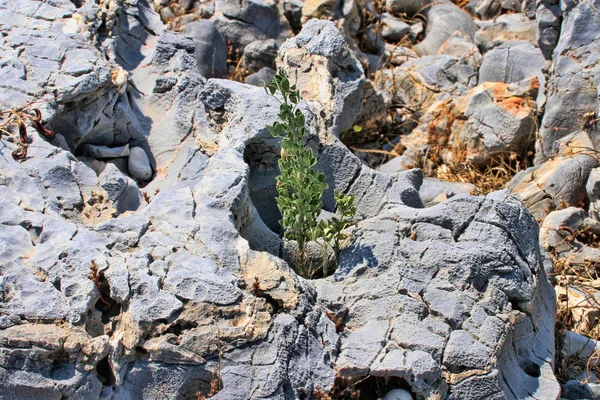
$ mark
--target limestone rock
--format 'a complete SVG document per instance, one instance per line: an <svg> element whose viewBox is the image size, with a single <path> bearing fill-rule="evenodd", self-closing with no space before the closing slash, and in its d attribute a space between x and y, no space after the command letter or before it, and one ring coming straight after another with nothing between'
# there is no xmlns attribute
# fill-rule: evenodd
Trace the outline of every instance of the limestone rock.
<svg viewBox="0 0 600 400"><path fill-rule="evenodd" d="M492 19L500 14L502 7L500 2L496 0L472 0L467 3L466 10L472 15L476 16L482 20L487 20Z"/></svg>
<svg viewBox="0 0 600 400"><path fill-rule="evenodd" d="M142 203L142 196L136 183L130 178L125 175L113 164L108 164L99 177L101 186L108 194L109 199L115 203L118 213L122 213L126 211L132 211L137 210Z"/></svg>
<svg viewBox="0 0 600 400"><path fill-rule="evenodd" d="M596 157L590 157L590 150L593 146L587 133L579 132L559 140L556 144L555 156L543 163L520 172L512 179L508 186L511 191L521 197L528 208L536 218L543 218L554 208L560 207L561 202L573 205L577 204L586 197L585 187L590 171L598 165Z"/></svg>
<svg viewBox="0 0 600 400"><path fill-rule="evenodd" d="M151 165L146 152L143 148L139 147L134 147L130 150L130 154L128 160L128 170L131 176L142 181L146 181L151 179L153 173Z"/></svg>
<svg viewBox="0 0 600 400"><path fill-rule="evenodd" d="M505 14L489 21L483 21L479 23L479 29L475 35L475 42L483 51L487 51L503 43L509 43L513 41L527 41L535 44L537 41L537 25L535 20L531 20L527 16L517 13L515 14Z"/></svg>
<svg viewBox="0 0 600 400"><path fill-rule="evenodd" d="M505 43L498 46L487 52L483 58L479 72L479 83L490 82L494 82L515 83L531 77L536 77L539 83L537 102L541 106L544 102L544 97L545 77L542 70L546 67L546 62L540 50L528 41L519 42L513 41L514 42Z"/></svg>
<svg viewBox="0 0 600 400"><path fill-rule="evenodd" d="M485 164L494 154L510 151L518 151L523 146L533 141L536 104L533 98L537 95L538 85L536 77L508 85L504 83L484 83L470 90L465 96L436 102L430 107L415 130L400 140L405 149L402 155L392 160L394 171L412 168L416 165L422 165L427 171L431 166L431 154L435 154L448 163L452 163L468 161L477 164Z"/></svg>
<svg viewBox="0 0 600 400"><path fill-rule="evenodd" d="M279 37L282 29L280 22L279 11L275 2L271 0L244 0L240 2L236 0L227 0L222 3L218 9L219 12L213 18L216 28L226 41L230 41L234 49L236 49L241 53L248 44L257 40L262 40Z"/></svg>
<svg viewBox="0 0 600 400"><path fill-rule="evenodd" d="M581 130L588 132L592 146L599 146L598 124L594 123L599 105L598 94L598 86L594 77L598 75L599 67L589 56L597 45L599 38L592 33L600 31L600 21L592 17L596 2L591 0L582 2L566 2L562 12L562 21L560 38L553 53L553 66L551 70L552 74L547 84L547 97L546 110L540 128L539 139L536 145L536 164L539 164L552 155L555 144L558 140Z"/></svg>
<svg viewBox="0 0 600 400"><path fill-rule="evenodd" d="M264 67L257 72L249 75L245 78L245 82L251 85L256 86L262 87L263 83L262 82L266 83L270 81L276 73L276 71L268 67Z"/></svg>
<svg viewBox="0 0 600 400"><path fill-rule="evenodd" d="M193 38L195 47L195 57L198 67L199 73L206 78L224 78L227 74L227 46L225 41L216 28L214 22L209 20L199 20L185 25L183 33L190 35Z"/></svg>
<svg viewBox="0 0 600 400"><path fill-rule="evenodd" d="M84 145L84 151L90 155L98 159L108 159L112 158L125 157L129 156L130 148L129 150L129 145L126 145L118 147L111 147L99 145Z"/></svg>
<svg viewBox="0 0 600 400"><path fill-rule="evenodd" d="M590 202L589 213L591 217L599 221L600 221L600 169L594 168L590 173L586 185L586 190L589 202Z"/></svg>
<svg viewBox="0 0 600 400"><path fill-rule="evenodd" d="M281 47L279 65L290 72L290 79L295 82L303 98L308 102L314 102L326 111L327 116L323 128L338 135L352 126L355 116L360 112L362 104L362 89L364 82L364 75L360 66L334 24L326 21L313 19L305 24L302 31L295 37L285 42ZM325 79L332 76L336 76L332 79Z"/></svg>
<svg viewBox="0 0 600 400"><path fill-rule="evenodd" d="M473 38L478 28L469 15L453 3L449 2L432 2L428 7L424 8L423 13L427 19L425 38L423 41L415 46L415 50L421 55L431 55L436 54L438 50L447 39L453 34L458 31L467 36Z"/></svg>
<svg viewBox="0 0 600 400"><path fill-rule="evenodd" d="M332 388L338 371L357 382L363 378L406 382L403 387L418 397L492 398L514 393L516 397L557 398L560 389L552 373L554 354L554 299L543 272L535 222L522 203L502 192L478 198L461 196L425 209L419 191L424 175L418 170L384 174L365 167L337 138L355 119L361 107L364 73L334 23L310 20L301 33L281 47L279 61L299 82L306 99L299 107L306 114L307 143L318 159L316 167L325 173L329 188L322 199L324 212L335 212L334 188L354 196L360 222L349 230L350 239L334 276L316 281L303 280L280 258L281 240L276 232L277 209L274 197L280 144L264 127L276 121L280 104L260 88L220 79L205 80L198 71L192 39L167 31L145 1L78 6L70 1L23 2L19 4L19 19L9 4L0 5L3 40L23 52L1 67L21 88L0 92L0 97L23 105L28 86L39 79L24 73L24 57L31 51L41 62L52 61L54 80L52 127L75 127L66 142L73 151L84 145L128 146L145 152L155 177L142 194L134 181L109 162L99 176L69 152L39 137L32 138L27 159L19 163L10 156L14 142L0 148L0 353L1 394L8 398L126 399L133 398L192 398L209 393L213 376L220 378L216 399L293 398ZM261 33L243 40L274 39L281 26L275 3L233 1L219 4L214 21L221 34L233 26ZM472 64L442 55L451 62L464 93L476 74ZM85 51L62 57L62 48L41 31L98 55L85 64ZM85 16L80 33L58 34L78 10ZM115 66L115 82L104 72ZM23 31L35 25L37 33Z"/></svg>
<svg viewBox="0 0 600 400"><path fill-rule="evenodd" d="M562 13L560 5L553 1L539 1L537 5L535 16L538 23L538 44L544 55L548 59L552 59L552 53L556 46L559 38L562 20Z"/></svg>
<svg viewBox="0 0 600 400"><path fill-rule="evenodd" d="M408 33L410 29L410 25L388 14L381 14L381 19L383 26L381 33L383 38L393 42L398 42Z"/></svg>
<svg viewBox="0 0 600 400"><path fill-rule="evenodd" d="M275 59L277 55L278 45L274 39L268 39L263 41L256 41L249 44L245 47L243 55L243 61L245 68L251 71L258 71L264 67L273 69L275 66Z"/></svg>

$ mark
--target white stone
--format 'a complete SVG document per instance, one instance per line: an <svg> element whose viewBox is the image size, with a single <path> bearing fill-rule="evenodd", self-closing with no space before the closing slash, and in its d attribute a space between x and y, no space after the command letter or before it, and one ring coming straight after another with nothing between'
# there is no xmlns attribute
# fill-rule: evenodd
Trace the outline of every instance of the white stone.
<svg viewBox="0 0 600 400"><path fill-rule="evenodd" d="M133 177L140 180L145 181L149 180L153 174L151 165L148 156L146 152L143 148L139 147L133 147L130 151L129 159L128 160L129 174Z"/></svg>
<svg viewBox="0 0 600 400"><path fill-rule="evenodd" d="M403 389L394 389L386 394L383 398L383 400L413 400L413 398L411 394L407 391Z"/></svg>

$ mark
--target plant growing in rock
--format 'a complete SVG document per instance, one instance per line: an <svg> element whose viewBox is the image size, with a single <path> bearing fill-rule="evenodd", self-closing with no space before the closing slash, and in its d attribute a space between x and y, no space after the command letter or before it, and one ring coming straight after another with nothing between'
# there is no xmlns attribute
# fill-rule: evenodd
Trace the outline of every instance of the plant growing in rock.
<svg viewBox="0 0 600 400"><path fill-rule="evenodd" d="M287 239L297 241L300 261L306 264L305 249L306 243L310 241L320 242L323 249L323 275L327 276L327 266L328 262L327 247L332 248L336 262L343 244L348 237L342 231L352 224L356 211L353 197L336 191L335 196L338 206L339 217L318 221L322 206L322 196L327 187L324 174L314 168L317 161L311 150L302 143L306 134L304 113L297 107L301 99L299 91L294 85L290 85L289 79L285 71L280 70L269 83L265 85L265 90L272 96L279 92L281 96L280 104L279 121L266 127L273 137L281 138L281 158L279 162L280 174L277 180L278 196L276 200L282 216L280 223L284 230L284 235ZM304 270L309 277L313 276L312 268L304 266Z"/></svg>
<svg viewBox="0 0 600 400"><path fill-rule="evenodd" d="M327 246L333 251L334 259L337 263L341 249L348 239L348 235L344 233L345 229L355 224L355 219L356 209L354 205L354 197L345 194L336 190L334 193L334 197L337 203L337 215L327 220L320 220L313 234L313 240L322 239L323 255L323 276L328 276L328 267Z"/></svg>
<svg viewBox="0 0 600 400"><path fill-rule="evenodd" d="M304 147L303 140L306 133L305 126L305 115L297 108L301 97L295 86L291 86L286 73L281 69L264 88L274 97L278 91L282 97L278 116L280 120L266 127L273 137L281 138L281 158L279 162L280 174L277 180L277 186L278 196L276 200L282 216L281 224L284 229L284 235L288 239L297 241L300 253L304 253L306 241L308 242L317 226L317 219L322 209L322 194L327 187L324 174L313 169L317 161L310 148Z"/></svg>

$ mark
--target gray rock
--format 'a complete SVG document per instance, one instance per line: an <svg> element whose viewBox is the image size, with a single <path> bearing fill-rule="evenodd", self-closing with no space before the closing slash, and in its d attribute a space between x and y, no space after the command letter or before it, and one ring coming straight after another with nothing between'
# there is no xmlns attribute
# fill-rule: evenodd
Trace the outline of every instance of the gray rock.
<svg viewBox="0 0 600 400"><path fill-rule="evenodd" d="M343 37L332 22L314 19L304 25L303 29L297 36L286 41L280 48L280 61L279 65L290 72L290 79L295 82L305 100L309 103L316 103L325 110L324 129L337 135L351 127L362 106L362 89L365 78L361 66L353 55ZM325 81L323 76L335 76L334 79ZM299 62L304 66L300 69L296 68ZM317 64L324 65L317 68ZM329 83L322 85L324 81Z"/></svg>
<svg viewBox="0 0 600 400"><path fill-rule="evenodd" d="M438 98L445 99L450 95L459 96L467 93L468 89L476 86L476 70L469 60L447 55L431 55L407 61L393 69L393 76L388 79L382 79L382 86L380 90L385 93L393 93L392 101L397 101L407 105L412 109L426 111Z"/></svg>
<svg viewBox="0 0 600 400"><path fill-rule="evenodd" d="M466 36L460 32L457 31L450 37L438 51L438 53L453 56L465 60L474 66L480 65L482 57L480 52L476 45L473 42L470 37Z"/></svg>
<svg viewBox="0 0 600 400"><path fill-rule="evenodd" d="M494 0L470 0L465 9L472 15L476 16L482 20L487 20L492 19L500 14L502 9L502 5L500 1Z"/></svg>
<svg viewBox="0 0 600 400"><path fill-rule="evenodd" d="M407 78L401 92L396 94L404 99L410 99L413 92L430 96L425 105L429 108L421 118L420 123L411 133L400 138L400 143L404 148L402 155L395 158L384 168L395 171L405 170L419 165L429 173L435 168L428 154L432 148L432 143L438 143L440 137L445 137L446 144L435 149L446 163L460 163L466 160L475 164L484 165L491 160L494 154L510 151L517 152L533 141L535 129L534 111L536 105L531 96L537 96L538 80L534 77L515 84L495 83L484 83L468 91L464 96L451 99L447 93L437 94L435 88L427 87L418 82L408 80L416 74L408 67L402 68L412 62L406 62L399 71L399 75ZM464 86L456 85L449 86L447 90L454 88L454 91L465 90ZM462 158L456 159L456 149L461 149ZM419 108L418 101L413 100L414 104Z"/></svg>
<svg viewBox="0 0 600 400"><path fill-rule="evenodd" d="M406 14L411 16L423 10L432 1L426 0L386 0L385 4L387 8L394 13L398 15Z"/></svg>
<svg viewBox="0 0 600 400"><path fill-rule="evenodd" d="M83 147L85 152L89 155L96 158L101 159L106 159L122 157L126 157L130 155L129 145L126 145L118 147L111 147L99 145L84 145Z"/></svg>
<svg viewBox="0 0 600 400"><path fill-rule="evenodd" d="M139 147L134 147L130 149L130 154L128 160L128 170L131 176L142 181L146 181L151 179L153 173L149 158L146 152L143 148Z"/></svg>
<svg viewBox="0 0 600 400"><path fill-rule="evenodd" d="M538 44L544 55L548 59L552 59L552 53L558 42L562 20L561 6L554 1L538 1L535 16L538 23Z"/></svg>
<svg viewBox="0 0 600 400"><path fill-rule="evenodd" d="M592 394L586 385L576 380L570 380L562 385L562 389L561 398L565 399L572 400L593 399Z"/></svg>
<svg viewBox="0 0 600 400"><path fill-rule="evenodd" d="M199 73L206 78L224 78L227 74L227 62L228 52L226 42L216 28L214 22L209 20L199 20L184 25L183 33L189 35L193 38L195 47L195 56Z"/></svg>
<svg viewBox="0 0 600 400"><path fill-rule="evenodd" d="M120 214L141 194L134 182L109 162L99 176L53 142L33 138L26 161L16 162L10 156L12 142L0 147L0 300L1 391L11 398L191 398L209 394L212 377L219 374L221 389L213 399L293 398L332 388L337 370L355 379L396 377L405 381L411 392L423 398L453 396L464 399L506 396L556 398L560 389L552 373L555 296L544 278L535 222L520 202L502 191L483 198L458 197L425 209L418 192L424 176L418 169L388 175L365 167L337 138L341 130L351 126L361 107L364 73L333 22L313 21L283 48L280 60L291 75L306 79L300 109L306 114L307 144L318 158L317 168L325 173L329 187L323 198L324 214L335 211L334 188L354 196L360 223L348 230L349 238L335 275L314 282L300 278L279 255L281 241L270 225L276 224L275 179L281 144L264 127L276 121L280 104L260 88L220 79L204 80L197 71L193 41L165 30L145 2L116 2L100 20L93 5L81 27L88 33L61 37L78 43L74 48L106 51L85 75L103 77L98 65L122 65L128 72L115 68L118 81L83 89L79 111L58 100L51 122L78 128L68 140L74 151L80 142L110 146L126 144L147 151L153 169L163 173L146 188L149 205L114 219L114 206ZM63 62L62 46L41 46L37 36L9 26L24 17L40 34L60 32L66 19L77 10L72 2L33 3L25 0L19 4L19 18L0 4L3 39L16 49L33 36L39 58ZM261 19L250 12L265 5L230 3L218 18ZM453 62L455 80L475 75L472 64ZM107 41L98 42L95 29L109 30ZM57 99L72 88L58 80ZM23 77L25 62L6 72ZM92 259L98 268L96 277L91 271Z"/></svg>
<svg viewBox="0 0 600 400"><path fill-rule="evenodd" d="M243 54L243 65L250 71L258 71L263 68L275 69L275 59L277 55L278 46L274 38L261 41L255 41L248 44L245 48Z"/></svg>
<svg viewBox="0 0 600 400"><path fill-rule="evenodd" d="M180 251L166 258L170 267L164 283L166 290L172 292L180 298L197 301L203 301L220 305L224 305L231 304L237 301L241 296L239 289L235 286L235 278L232 276L227 277L219 274L217 265L213 260L206 258L194 257L184 251Z"/></svg>
<svg viewBox="0 0 600 400"><path fill-rule="evenodd" d="M213 19L218 30L226 41L230 41L234 49L242 53L246 45L257 40L262 40L279 37L282 29L280 22L279 11L275 3L268 0L244 0L240 2L236 0L227 0L222 3L220 8L221 14L217 14Z"/></svg>
<svg viewBox="0 0 600 400"><path fill-rule="evenodd" d="M409 36L412 42L416 42L418 38L422 35L425 30L425 27L422 21L419 21L411 25L409 33Z"/></svg>
<svg viewBox="0 0 600 400"><path fill-rule="evenodd" d="M477 25L473 21L470 16L454 4L449 2L434 2L423 10L423 13L427 19L425 37L422 42L414 46L416 51L421 55L431 55L436 54L440 47L457 31L472 39L478 29Z"/></svg>
<svg viewBox="0 0 600 400"><path fill-rule="evenodd" d="M284 0L283 5L284 13L283 11L285 17L289 23L292 29L296 32L300 31L302 27L302 10L303 2L300 0Z"/></svg>
<svg viewBox="0 0 600 400"><path fill-rule="evenodd" d="M561 342L562 344L561 351L564 357L577 357L581 359L588 359L596 352L600 350L600 343L590 338L572 331L564 331ZM593 361L597 364L600 363L597 359Z"/></svg>
<svg viewBox="0 0 600 400"><path fill-rule="evenodd" d="M599 221L600 221L600 168L594 168L590 173L586 185L586 190L588 198L590 204L589 209L589 213L591 217Z"/></svg>
<svg viewBox="0 0 600 400"><path fill-rule="evenodd" d="M407 35L410 30L410 25L388 14L385 13L381 15L381 21L382 25L381 36L385 39L392 42L397 42Z"/></svg>
<svg viewBox="0 0 600 400"><path fill-rule="evenodd" d="M393 389L385 394L383 398L383 400L413 400L413 398L409 392L403 389Z"/></svg>
<svg viewBox="0 0 600 400"><path fill-rule="evenodd" d="M123 216L107 221L101 223L96 226L95 231L104 234L110 241L110 246L117 246L122 249L136 246L140 238L148 228L150 221L149 219L141 215L134 214L134 215Z"/></svg>
<svg viewBox="0 0 600 400"><path fill-rule="evenodd" d="M535 103L531 101L527 104L527 97L536 95L538 82L535 78L527 79L522 82L503 87L503 85L488 87L484 84L471 91L464 114L468 118L467 125L468 136L482 138L483 149L477 154L470 157L474 162L489 159L489 155L497 152L514 151L532 142L535 126L532 109ZM495 94L489 94L494 91L504 91L503 98L514 98L515 104L509 101L505 103Z"/></svg>
<svg viewBox="0 0 600 400"><path fill-rule="evenodd" d="M103 172L99 175L100 185L108 194L109 199L114 203L118 213L120 214L126 211L133 211L138 209L143 201L141 193L137 185L133 180L122 173L117 167L112 164L107 164L107 165Z"/></svg>
<svg viewBox="0 0 600 400"><path fill-rule="evenodd" d="M584 209L574 207L567 207L567 208L549 213L544 220L540 229L540 244L548 250L553 248L562 251L565 247L570 248L568 245L569 238L565 239L561 227L566 227L576 231L584 227L584 222L587 215Z"/></svg>
<svg viewBox="0 0 600 400"><path fill-rule="evenodd" d="M517 13L513 14L505 14L498 17L493 20L487 21L480 21L479 28L475 35L475 42L477 46L485 52L501 44L514 41L527 41L533 44L537 44L537 32L538 26L535 20L532 20L522 14Z"/></svg>
<svg viewBox="0 0 600 400"><path fill-rule="evenodd" d="M600 30L600 22L591 16L596 5L593 1L579 2L567 2L562 8L562 17L561 34L553 54L553 67L547 85L547 97L546 110L540 128L539 139L536 145L536 164L540 164L553 154L553 148L556 141L582 129L587 131L594 146L600 145L598 141L598 125L590 122L590 118L594 118L599 105L598 95L598 86L594 78L587 78L598 75L598 65L589 56L598 45L598 37L592 33Z"/></svg>
<svg viewBox="0 0 600 400"><path fill-rule="evenodd" d="M452 332L445 349L443 363L452 372L458 372L464 369L483 369L489 361L491 354L491 349L477 341L473 335L465 331L457 330Z"/></svg>
<svg viewBox="0 0 600 400"><path fill-rule="evenodd" d="M513 83L521 81L527 78L537 77L539 84L538 104L543 104L544 98L545 76L542 70L548 65L540 50L528 41L521 42L510 42L499 45L486 53L483 58L479 72L479 83L488 82L498 82Z"/></svg>
<svg viewBox="0 0 600 400"><path fill-rule="evenodd" d="M245 78L245 82L250 85L262 87L263 86L263 82L268 83L273 77L276 73L276 71L268 67L264 67L257 72L249 75Z"/></svg>
<svg viewBox="0 0 600 400"><path fill-rule="evenodd" d="M520 172L509 182L508 187L511 191L521 197L532 214L538 218L544 218L551 209L560 207L561 201L570 204L577 204L586 198L585 186L590 173L598 164L596 157L591 157L588 149L594 148L586 132L579 132L559 140L556 144L556 156L541 164Z"/></svg>

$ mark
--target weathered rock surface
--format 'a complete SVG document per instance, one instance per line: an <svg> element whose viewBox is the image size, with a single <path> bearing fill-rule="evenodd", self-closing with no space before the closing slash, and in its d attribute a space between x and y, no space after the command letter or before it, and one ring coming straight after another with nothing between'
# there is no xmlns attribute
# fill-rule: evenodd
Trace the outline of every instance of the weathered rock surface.
<svg viewBox="0 0 600 400"><path fill-rule="evenodd" d="M401 138L400 142L406 150L399 156L389 162L385 169L399 171L418 166L428 170L441 159L448 163L452 163L468 161L477 164L483 164L489 161L494 154L518 151L532 141L535 133L534 115L536 108L535 98L538 90L538 82L536 77L511 84L486 82L472 89L465 96L435 102L422 118L420 124L408 135Z"/></svg>
<svg viewBox="0 0 600 400"><path fill-rule="evenodd" d="M479 84L486 82L494 82L515 83L531 77L536 77L539 83L537 103L541 105L544 101L545 74L541 71L546 67L546 61L540 49L529 42L525 41L514 41L499 45L486 53L481 64L479 72Z"/></svg>
<svg viewBox="0 0 600 400"><path fill-rule="evenodd" d="M15 143L2 140L0 164L0 397L26 399L186 399L208 394L213 379L221 389L212 399L273 399L306 398L316 389L332 389L337 372L358 381L368 376L383 380L396 379L415 396L460 399L517 397L558 398L559 386L552 372L554 360L554 295L545 277L534 219L519 200L502 191L483 197L458 196L426 209L418 192L424 178L418 169L395 173L376 172L363 165L336 137L351 126L361 109L365 74L333 22L311 20L300 34L282 45L277 62L296 79L305 99L300 106L306 115L309 144L329 182L323 210L334 212L333 189L354 195L360 223L352 231L335 275L318 281L303 280L282 259L274 197L279 144L264 127L277 119L278 102L260 88L224 80L203 78L197 68L194 40L167 31L144 1L94 5L63 1L0 3L3 59L11 60L0 69L14 87L0 93L4 105L15 106L45 95L44 116L58 134L52 143L33 133L27 156L21 163L10 157ZM274 39L282 28L275 3L257 1L225 2L215 13L215 25L223 36L246 46L239 33L249 31L252 41ZM84 145L125 146L148 155L136 177L143 181L148 170L157 174L141 193L136 182L109 162L99 174L75 157ZM428 76L438 75L445 64L455 68L447 84L463 93L475 84L476 70L470 63L444 54ZM45 64L41 71L24 73L26 65Z"/></svg>
<svg viewBox="0 0 600 400"><path fill-rule="evenodd" d="M212 19L217 29L226 41L230 42L234 49L243 52L245 47L249 44L257 40L263 40L271 38L278 38L282 31L280 20L279 10L276 3L271 0L245 0L241 1L235 0L227 0L217 5L216 12Z"/></svg>
<svg viewBox="0 0 600 400"><path fill-rule="evenodd" d="M489 21L483 21L479 23L479 29L474 36L475 42L482 50L487 51L501 44L514 41L528 41L535 44L537 40L537 26L536 21L528 18L523 14L506 14Z"/></svg>
<svg viewBox="0 0 600 400"><path fill-rule="evenodd" d="M563 138L555 143L554 155L548 161L520 172L507 184L510 190L521 198L535 217L543 219L549 212L556 208L560 208L561 204L577 205L586 198L586 182L591 170L598 166L598 159L593 156L593 146L587 133L581 132Z"/></svg>
<svg viewBox="0 0 600 400"><path fill-rule="evenodd" d="M586 185L586 189L590 205L589 208L589 213L591 217L599 221L600 221L600 168L594 168L590 173Z"/></svg>
<svg viewBox="0 0 600 400"><path fill-rule="evenodd" d="M199 73L206 78L223 78L228 74L227 65L228 49L225 41L215 26L214 22L209 20L199 20L185 25L183 32L189 35L193 38L195 47L195 57L198 67Z"/></svg>
<svg viewBox="0 0 600 400"><path fill-rule="evenodd" d="M427 19L426 31L424 40L414 47L420 55L429 55L436 54L438 50L449 37L457 31L472 39L477 31L477 26L467 13L454 4L449 2L432 2L426 7L422 11Z"/></svg>
<svg viewBox="0 0 600 400"><path fill-rule="evenodd" d="M598 82L600 71L599 66L594 55L600 39L596 33L600 31L600 21L594 12L600 4L596 1L587 0L580 2L567 1L562 8L562 21L560 38L553 52L553 64L548 82L548 89L546 111L540 127L539 140L536 147L536 162L541 163L553 154L554 143L560 139L575 132L582 130L587 131L594 146L600 146L600 136L595 119L598 113Z"/></svg>

